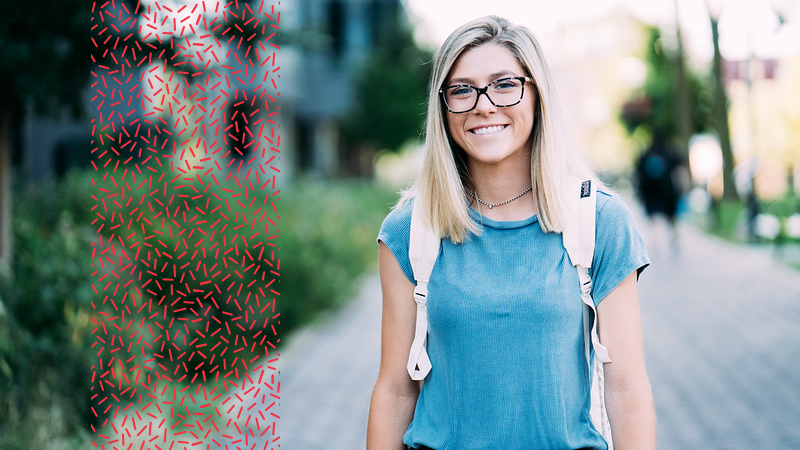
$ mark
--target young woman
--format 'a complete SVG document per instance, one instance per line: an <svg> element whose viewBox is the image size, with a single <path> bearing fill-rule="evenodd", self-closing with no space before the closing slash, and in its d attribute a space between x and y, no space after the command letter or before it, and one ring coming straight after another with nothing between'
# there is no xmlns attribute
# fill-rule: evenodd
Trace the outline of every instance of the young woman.
<svg viewBox="0 0 800 450"><path fill-rule="evenodd" d="M383 304L381 363L371 402L367 438L367 450L407 449L462 450L607 449L607 443L589 419L589 389L591 377L586 366L579 280L560 239L565 219L563 181L568 174L586 178L594 176L571 153L561 125L551 77L538 44L529 30L492 15L466 24L451 33L438 52L433 70L426 130L426 157L421 175L385 220L378 237ZM605 367L606 402L616 450L651 450L655 448L655 421L650 384L645 371L636 283L638 272L649 264L643 243L624 204L615 195L602 191L597 194L596 245L592 267L593 298L598 310L600 339L613 359ZM411 380L406 365L415 330L414 280L408 256L412 203L424 202L433 229L443 238L428 288L428 352L433 368L422 383Z"/></svg>

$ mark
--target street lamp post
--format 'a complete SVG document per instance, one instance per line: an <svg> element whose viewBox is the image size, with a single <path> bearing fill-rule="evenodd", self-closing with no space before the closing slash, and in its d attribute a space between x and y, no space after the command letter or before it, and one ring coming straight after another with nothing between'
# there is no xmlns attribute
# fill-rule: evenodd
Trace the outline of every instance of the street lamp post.
<svg viewBox="0 0 800 450"><path fill-rule="evenodd" d="M722 59L719 44L719 17L725 5L725 0L706 0L709 13L714 51L712 71L715 82L714 91L714 124L719 138L723 164L723 200L739 201L739 197L734 179L734 168L735 164L730 137L730 129L728 115L728 100L723 80L722 67Z"/></svg>

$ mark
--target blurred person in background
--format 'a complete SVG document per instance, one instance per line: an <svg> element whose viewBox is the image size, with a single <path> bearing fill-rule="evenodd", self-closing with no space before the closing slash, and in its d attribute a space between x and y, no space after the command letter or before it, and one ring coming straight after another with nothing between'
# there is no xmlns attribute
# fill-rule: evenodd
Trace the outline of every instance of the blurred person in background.
<svg viewBox="0 0 800 450"><path fill-rule="evenodd" d="M429 95L424 164L420 176L384 221L378 237L383 306L381 363L370 406L367 440L367 450L412 449L453 450L608 449L607 441L590 420L591 373L587 370L579 277L564 248L561 233L565 227L567 174L589 180L598 185L594 262L590 270L601 341L613 359L605 365L606 402L615 449L655 450L656 432L652 394L644 363L636 276L649 264L642 240L624 203L600 183L570 150L561 122L551 77L538 42L528 29L491 15L460 26L447 39L436 54ZM427 290L427 350L433 368L420 383L411 378L407 363L416 325L415 283L408 255L412 206L421 201L432 228L443 239Z"/></svg>
<svg viewBox="0 0 800 450"><path fill-rule="evenodd" d="M643 205L652 225L661 216L668 224L669 244L674 251L679 251L679 243L676 222L680 204L688 183L688 174L684 164L663 133L655 131L650 145L637 161L635 169L635 181L638 197Z"/></svg>

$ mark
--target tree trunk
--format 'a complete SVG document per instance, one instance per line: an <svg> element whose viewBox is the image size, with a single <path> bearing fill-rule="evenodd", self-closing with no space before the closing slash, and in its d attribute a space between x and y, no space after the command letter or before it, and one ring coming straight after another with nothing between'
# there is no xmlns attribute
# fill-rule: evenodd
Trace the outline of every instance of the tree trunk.
<svg viewBox="0 0 800 450"><path fill-rule="evenodd" d="M680 148L681 156L685 162L685 166L689 172L689 180L691 180L691 169L689 157L689 141L694 132L693 107L687 77L683 42L682 41L682 34L678 14L678 1L674 0L674 4L676 25L677 49L676 67L678 75L677 86L677 132L680 143Z"/></svg>
<svg viewBox="0 0 800 450"><path fill-rule="evenodd" d="M734 180L734 173L735 162L731 144L728 117L727 97L722 74L722 59L719 47L719 35L718 22L715 18L711 18L712 38L714 47L713 72L715 82L714 99L714 121L720 144L723 163L723 200L739 201L739 197Z"/></svg>
<svg viewBox="0 0 800 450"><path fill-rule="evenodd" d="M9 275L11 275L12 263L12 198L11 141L10 137L11 131L11 120L9 111L3 111L0 117L0 272L6 270Z"/></svg>
<svg viewBox="0 0 800 450"><path fill-rule="evenodd" d="M357 160L358 168L358 176L363 179L372 179L374 176L374 159L377 152L375 146L367 145L360 145L358 151Z"/></svg>

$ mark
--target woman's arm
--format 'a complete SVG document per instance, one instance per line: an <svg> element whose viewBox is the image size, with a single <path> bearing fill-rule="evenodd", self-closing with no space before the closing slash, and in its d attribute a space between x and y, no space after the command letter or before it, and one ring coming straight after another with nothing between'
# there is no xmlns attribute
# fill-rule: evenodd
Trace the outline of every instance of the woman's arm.
<svg viewBox="0 0 800 450"><path fill-rule="evenodd" d="M381 360L378 378L374 387L370 407L367 434L367 450L396 450L405 449L401 439L412 419L419 391L419 384L411 379L406 369L409 352L414 336L416 313L416 304L413 298L414 285L408 280L392 253L385 244L381 242L379 252L379 262L383 301L381 351Z"/></svg>
<svg viewBox="0 0 800 450"><path fill-rule="evenodd" d="M656 425L652 393L648 377L646 373L643 350L641 324L637 287L637 275L633 272L598 305L599 331L600 340L607 348L612 361L604 365L606 404L612 431L612 436L615 450L654 450L656 446Z"/></svg>

